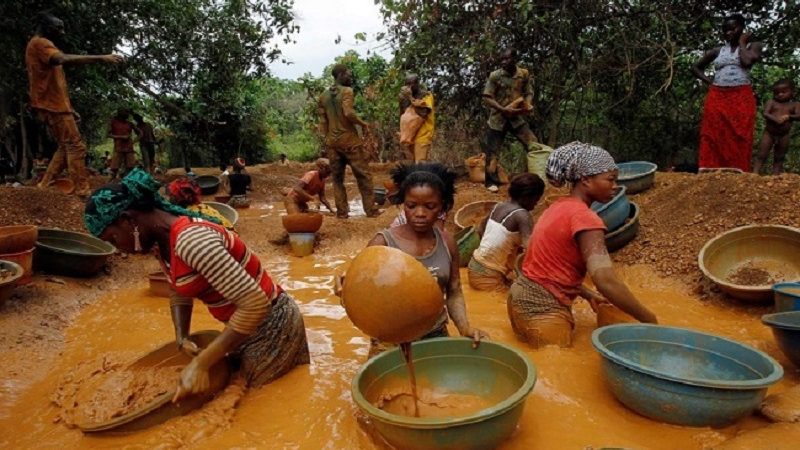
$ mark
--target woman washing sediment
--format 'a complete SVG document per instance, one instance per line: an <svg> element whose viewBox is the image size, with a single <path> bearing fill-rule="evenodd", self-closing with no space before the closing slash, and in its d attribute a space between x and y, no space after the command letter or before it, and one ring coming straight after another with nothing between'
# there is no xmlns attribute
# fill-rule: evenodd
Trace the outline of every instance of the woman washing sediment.
<svg viewBox="0 0 800 450"><path fill-rule="evenodd" d="M450 208L454 202L454 187L455 175L439 163L422 163L411 165L400 165L392 171L392 177L398 187L398 198L406 216L406 223L380 232L369 242L368 246L386 246L396 248L414 257L425 266L436 279L443 295L441 316L433 328L419 339L448 336L447 325L449 315L461 335L473 338L476 342L489 336L483 331L472 327L468 321L464 299L460 282L458 254L456 243L451 235L435 226L441 212ZM372 338L369 355L371 357L385 350L385 344Z"/></svg>
<svg viewBox="0 0 800 450"><path fill-rule="evenodd" d="M746 172L750 171L754 128L756 113L756 102L751 85L750 68L761 59L762 44L758 42L749 42L751 32L744 32L745 20L739 13L724 18L722 31L725 42L721 47L717 47L706 52L691 69L694 76L710 86L704 105L700 130L699 153L699 169L730 167L740 169ZM712 80L705 73L706 68L710 63L714 64L715 72Z"/></svg>
<svg viewBox="0 0 800 450"><path fill-rule="evenodd" d="M527 247L533 224L530 212L534 209L544 191L544 183L537 174L525 173L516 176L511 180L509 188L509 201L498 203L481 223L476 231L481 238L480 244L473 254L468 266L468 277L470 286L476 290L487 291L499 291L506 290L516 277L514 264L519 250Z"/></svg>
<svg viewBox="0 0 800 450"><path fill-rule="evenodd" d="M536 347L553 344L566 347L571 345L574 322L570 306L578 295L590 301L595 310L595 303L607 301L641 322L657 323L656 315L640 303L614 272L604 239L606 228L602 220L589 206L595 201L606 203L614 197L618 169L611 155L602 148L579 142L572 142L556 149L549 157L546 171L548 180L556 187L571 183L570 195L557 201L544 211L533 229L522 266L522 276L518 277L510 288L507 302L508 312L512 327L519 338ZM602 296L581 285L588 272Z"/></svg>
<svg viewBox="0 0 800 450"><path fill-rule="evenodd" d="M305 173L301 179L297 181L292 188L285 188L283 193L285 194L284 204L287 214L305 213L309 211L308 202L312 201L316 195L319 199L320 203L326 207L329 211L334 212L325 195L325 182L332 173L330 165L330 161L326 158L320 158L315 161L316 170L312 170Z"/></svg>
<svg viewBox="0 0 800 450"><path fill-rule="evenodd" d="M196 180L187 177L183 177L173 181L168 185L166 190L169 200L174 204L183 207L190 211L196 212L204 216L217 219L217 222L230 231L235 231L233 225L221 214L215 209L203 203L201 195L201 189Z"/></svg>
<svg viewBox="0 0 800 450"><path fill-rule="evenodd" d="M239 361L241 373L249 386L256 387L274 380L290 371L293 367L310 362L303 319L296 303L281 287L273 282L257 257L236 234L228 231L213 219L167 202L158 193L159 185L148 173L136 168L120 183L104 186L93 193L87 201L84 218L87 229L94 235L113 244L122 251L142 253L153 249L177 296L172 297L170 306L178 345L183 351L195 356L183 370L173 402L187 395L205 391L209 384L208 369L230 352ZM189 339L193 297L201 298L214 317L225 324L225 330L201 352Z"/></svg>

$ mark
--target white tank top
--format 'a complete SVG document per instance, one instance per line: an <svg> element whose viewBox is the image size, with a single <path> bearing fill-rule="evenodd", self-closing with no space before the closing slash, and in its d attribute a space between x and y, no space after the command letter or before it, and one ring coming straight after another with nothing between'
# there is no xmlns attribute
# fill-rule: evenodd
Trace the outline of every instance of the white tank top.
<svg viewBox="0 0 800 450"><path fill-rule="evenodd" d="M717 86L728 87L747 85L751 84L749 69L744 68L741 63L738 46L733 53L729 44L725 44L721 48L717 57L714 61L715 72L713 84Z"/></svg>
<svg viewBox="0 0 800 450"><path fill-rule="evenodd" d="M519 232L511 232L504 225L505 221L513 214L519 211L526 211L522 208L518 208L511 211L499 222L495 221L492 217L497 205L493 209L490 215L482 238L479 247L473 254L473 258L485 267L504 273L508 271L509 267L507 267L509 257L521 243L521 236Z"/></svg>

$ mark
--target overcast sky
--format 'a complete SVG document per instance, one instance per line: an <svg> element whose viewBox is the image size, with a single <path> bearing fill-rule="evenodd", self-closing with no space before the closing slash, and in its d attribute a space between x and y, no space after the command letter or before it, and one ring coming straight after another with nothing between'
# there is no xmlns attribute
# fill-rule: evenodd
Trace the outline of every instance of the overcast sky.
<svg viewBox="0 0 800 450"><path fill-rule="evenodd" d="M346 0L342 1L324 0L295 0L294 12L301 31L293 36L298 43L289 45L280 44L283 57L293 64L283 64L278 60L269 66L273 75L280 78L295 79L307 72L320 76L322 69L347 50L354 49L364 56L370 51L376 52L389 59L392 55L387 51L376 48L377 44L374 40L375 33L385 30L378 7L373 0ZM358 32L368 33L368 42L357 42L353 36ZM337 36L341 36L341 43L335 44Z"/></svg>

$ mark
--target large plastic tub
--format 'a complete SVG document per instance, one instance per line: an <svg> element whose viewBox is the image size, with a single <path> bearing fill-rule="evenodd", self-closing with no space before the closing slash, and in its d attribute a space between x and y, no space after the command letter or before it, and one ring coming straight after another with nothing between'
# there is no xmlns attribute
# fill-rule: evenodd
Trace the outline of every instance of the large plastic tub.
<svg viewBox="0 0 800 450"><path fill-rule="evenodd" d="M641 324L618 324L599 328L592 333L592 344L601 355L604 375L614 396L626 406L644 416L671 424L701 427L719 427L728 425L751 413L761 403L769 386L783 378L783 369L775 360L760 351L729 339L688 329Z"/></svg>
<svg viewBox="0 0 800 450"><path fill-rule="evenodd" d="M509 346L494 341L482 341L477 349L472 349L472 340L463 338L436 338L412 343L412 354L417 380L425 380L439 391L456 394L468 394L501 399L496 404L468 415L456 417L416 417L393 414L376 407L373 403L384 387L400 378L407 379L407 368L400 351L396 348L374 357L359 370L352 383L352 396L358 407L371 418L373 425L388 443L399 449L463 450L495 448L514 433L526 401L536 382L536 367L523 353Z"/></svg>

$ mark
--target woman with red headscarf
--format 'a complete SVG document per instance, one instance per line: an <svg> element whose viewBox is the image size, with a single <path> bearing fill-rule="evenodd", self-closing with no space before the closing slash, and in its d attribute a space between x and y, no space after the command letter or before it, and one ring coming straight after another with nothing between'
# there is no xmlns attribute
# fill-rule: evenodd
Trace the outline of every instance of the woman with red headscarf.
<svg viewBox="0 0 800 450"><path fill-rule="evenodd" d="M201 197L201 188L195 180L188 178L179 178L170 183L167 187L167 196L172 203L185 208L191 211L197 212L205 216L219 219L220 224L228 230L234 231L234 226L221 214L215 209L203 203Z"/></svg>

